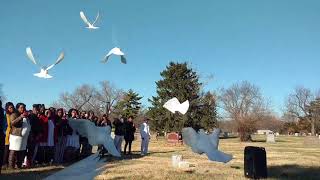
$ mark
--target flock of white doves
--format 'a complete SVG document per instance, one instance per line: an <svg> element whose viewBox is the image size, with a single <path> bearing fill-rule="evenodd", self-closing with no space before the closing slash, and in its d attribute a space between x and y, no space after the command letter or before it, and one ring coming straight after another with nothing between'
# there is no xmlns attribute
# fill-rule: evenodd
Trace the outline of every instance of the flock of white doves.
<svg viewBox="0 0 320 180"><path fill-rule="evenodd" d="M40 73L37 73L33 75L40 78L48 79L52 78L52 76L48 74L48 71L61 62L64 58L64 52L61 52L61 53L55 63L49 66L44 66L39 64L34 57L31 47L27 47L26 50L27 57L36 65L38 65L40 68ZM115 55L120 56L121 60L122 63L125 64L127 63L126 58L123 56L125 55L121 50L120 48L116 47L115 47L109 51L107 55L103 58L102 63L106 63L109 58L111 55ZM95 26L96 23L99 18L99 11L93 23L90 23L88 19L86 17L83 11L80 12L80 17L88 27L85 27L92 30L100 28Z"/></svg>
<svg viewBox="0 0 320 180"><path fill-rule="evenodd" d="M191 147L193 152L200 154L204 153L207 154L208 158L213 161L218 161L226 163L232 159L232 156L224 153L218 150L219 138L220 130L216 129L212 134L208 135L201 129L198 133L192 128L183 128L183 134L184 140L187 145ZM90 137L88 142L92 145L99 144L103 144L110 153L115 156L121 156L116 150L114 146L112 138L104 138L107 130L111 135L111 129L99 128L92 125L88 124L89 121L83 121L83 123L80 121L76 121L70 124L74 127L72 128L78 129L83 136ZM40 66L40 72L33 75L40 78L49 79L53 77L47 72L64 59L64 52L61 53L55 63L49 66L41 66L35 59L31 47L26 47L26 53L29 59L36 65ZM189 101L187 100L180 104L179 100L175 97L166 102L163 106L172 113L178 112L184 115L188 111L189 107ZM121 62L126 65L126 58L123 56L125 55L120 48L116 47L111 49L101 62L106 63L111 55L116 55L121 57ZM81 10L80 16L84 23L88 25L86 28L93 30L98 29L95 25L99 17L99 11L93 23L90 23L83 12Z"/></svg>

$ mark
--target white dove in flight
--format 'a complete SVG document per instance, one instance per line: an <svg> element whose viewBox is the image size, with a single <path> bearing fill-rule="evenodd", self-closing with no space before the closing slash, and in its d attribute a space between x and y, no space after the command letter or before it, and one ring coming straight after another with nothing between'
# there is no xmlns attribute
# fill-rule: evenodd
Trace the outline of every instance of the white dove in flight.
<svg viewBox="0 0 320 180"><path fill-rule="evenodd" d="M193 152L196 153L201 154L205 153L209 159L209 160L214 161L216 161L226 163L232 160L232 155L227 154L222 152L218 150L219 140L220 129L215 129L212 134L209 135L205 133L203 129L200 129L197 133L193 128L189 127L187 128L183 128L182 133L183 141L184 141L186 145L190 146Z"/></svg>
<svg viewBox="0 0 320 180"><path fill-rule="evenodd" d="M88 138L89 143L93 146L98 145L102 145L107 149L110 154L117 157L121 157L120 153L119 153L114 144L114 141L111 136L111 130L110 126L102 127L98 127L92 122L88 120L84 119L68 119L69 124L73 130L74 130L80 134L80 135L85 137Z"/></svg>
<svg viewBox="0 0 320 180"><path fill-rule="evenodd" d="M61 62L64 58L64 52L61 53L55 63L47 67L48 66L42 66L38 64L34 57L33 52L32 54L32 50L29 46L28 48L27 46L26 51L28 57L34 64L39 66L40 68L40 73L37 73L33 75L36 76L40 78L48 79L52 78L52 76L48 74L48 71L53 68L53 67Z"/></svg>
<svg viewBox="0 0 320 180"><path fill-rule="evenodd" d="M116 47L112 49L111 49L101 62L104 63L106 63L111 55L116 55L121 57L121 63L126 64L127 62L125 57L123 56L125 55L121 50L120 48Z"/></svg>
<svg viewBox="0 0 320 180"><path fill-rule="evenodd" d="M94 22L92 23L90 23L84 14L83 11L80 11L80 15L81 19L85 22L84 23L88 25L86 28L91 29L98 29L99 27L94 26L97 21L99 18L99 11Z"/></svg>
<svg viewBox="0 0 320 180"><path fill-rule="evenodd" d="M169 110L170 112L175 113L177 111L184 115L188 110L189 108L189 101L187 100L181 104L177 98L173 98L169 100L162 106L165 108Z"/></svg>

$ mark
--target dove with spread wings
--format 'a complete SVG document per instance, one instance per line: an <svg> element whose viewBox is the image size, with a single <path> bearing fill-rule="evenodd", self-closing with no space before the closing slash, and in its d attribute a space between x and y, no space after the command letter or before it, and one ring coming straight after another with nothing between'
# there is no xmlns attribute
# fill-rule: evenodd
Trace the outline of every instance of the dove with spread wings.
<svg viewBox="0 0 320 180"><path fill-rule="evenodd" d="M193 152L198 154L202 154L205 153L209 159L209 160L214 161L216 161L226 163L232 160L232 155L230 155L218 150L219 140L220 129L214 129L214 131L210 134L206 134L204 130L200 128L199 132L196 132L193 128L189 127L187 128L183 128L182 133L183 141L184 141L186 145L190 146Z"/></svg>
<svg viewBox="0 0 320 180"><path fill-rule="evenodd" d="M33 75L40 78L48 79L52 78L52 76L48 74L48 71L53 68L53 67L61 62L64 58L64 52L61 53L55 63L49 66L41 66L35 59L31 48L29 47L27 47L26 50L27 58L28 56L29 60L31 60L33 64L38 65L40 68L40 73L37 73Z"/></svg>
<svg viewBox="0 0 320 180"><path fill-rule="evenodd" d="M99 11L98 13L96 17L96 18L93 23L90 23L86 17L83 11L81 11L80 14L80 16L84 23L88 25L86 28L91 29L98 29L99 27L94 26L99 18L100 14L99 16Z"/></svg>
<svg viewBox="0 0 320 180"><path fill-rule="evenodd" d="M179 113L184 114L188 111L189 107L189 101L187 100L181 104L177 98L173 98L169 100L162 106L171 112L173 113L177 112L181 112Z"/></svg>

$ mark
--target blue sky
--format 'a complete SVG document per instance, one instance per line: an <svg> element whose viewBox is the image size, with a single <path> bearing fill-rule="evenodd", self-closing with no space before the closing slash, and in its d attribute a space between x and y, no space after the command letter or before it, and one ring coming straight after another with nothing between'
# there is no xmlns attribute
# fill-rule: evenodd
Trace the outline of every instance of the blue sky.
<svg viewBox="0 0 320 180"><path fill-rule="evenodd" d="M29 105L40 102L48 104L57 99L60 93L64 91L71 91L76 87L84 83L96 85L103 80L109 80L119 88L126 90L131 88L144 96L143 103L147 105L147 99L155 94L155 81L160 79L160 73L170 61L187 62L203 76L214 74L214 80L207 85L206 90L215 90L221 87L227 87L236 82L246 80L259 86L266 97L270 99L276 111L280 112L286 96L298 85L302 85L315 91L320 85L319 71L320 63L320 1L314 0L303 1L297 0L270 0L266 1L246 0L230 0L226 1L204 0L199 1L189 0L134 0L31 0L8 0L0 2L0 62L1 66L0 75L0 81L4 86L4 92L9 100L15 102L22 101ZM66 52L65 60L50 72L55 78L51 80L39 79L33 76L38 70L26 57L25 50L26 46L31 46L36 57L44 64L49 64L55 61L58 55L62 50ZM115 46L120 46L127 55L128 65L119 64L119 58L112 58L106 65L99 62L109 49ZM98 24L101 28L95 31L88 31L78 15L83 10L89 19L93 19L99 10L101 17Z"/></svg>

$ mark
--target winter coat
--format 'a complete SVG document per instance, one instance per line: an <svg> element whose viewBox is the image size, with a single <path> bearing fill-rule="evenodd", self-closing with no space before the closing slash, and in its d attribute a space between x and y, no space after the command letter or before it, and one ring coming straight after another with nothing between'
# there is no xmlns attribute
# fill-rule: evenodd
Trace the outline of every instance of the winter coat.
<svg viewBox="0 0 320 180"><path fill-rule="evenodd" d="M113 124L115 128L115 135L120 136L124 136L125 130L124 123L120 121L117 121L113 122Z"/></svg>
<svg viewBox="0 0 320 180"><path fill-rule="evenodd" d="M127 121L127 123L126 121L124 125L125 127L125 132L124 139L127 141L133 141L134 139L134 134L136 130L134 123L132 122Z"/></svg>
<svg viewBox="0 0 320 180"><path fill-rule="evenodd" d="M5 131L5 127L6 121L5 123L6 120L4 110L1 106L0 109L0 133L3 133L4 135Z"/></svg>
<svg viewBox="0 0 320 180"><path fill-rule="evenodd" d="M23 119L20 115L19 113L15 112L16 113L12 113L9 117L11 121L11 132L10 134L18 136L22 136L22 129Z"/></svg>
<svg viewBox="0 0 320 180"><path fill-rule="evenodd" d="M32 114L29 115L30 124L31 126L31 130L30 134L35 137L40 135L42 132L43 131L41 125L40 120L37 115L32 113Z"/></svg>
<svg viewBox="0 0 320 180"><path fill-rule="evenodd" d="M6 119L6 127L5 131L6 129L5 145L9 145L9 138L11 131L11 122L10 115L8 114L5 115Z"/></svg>

